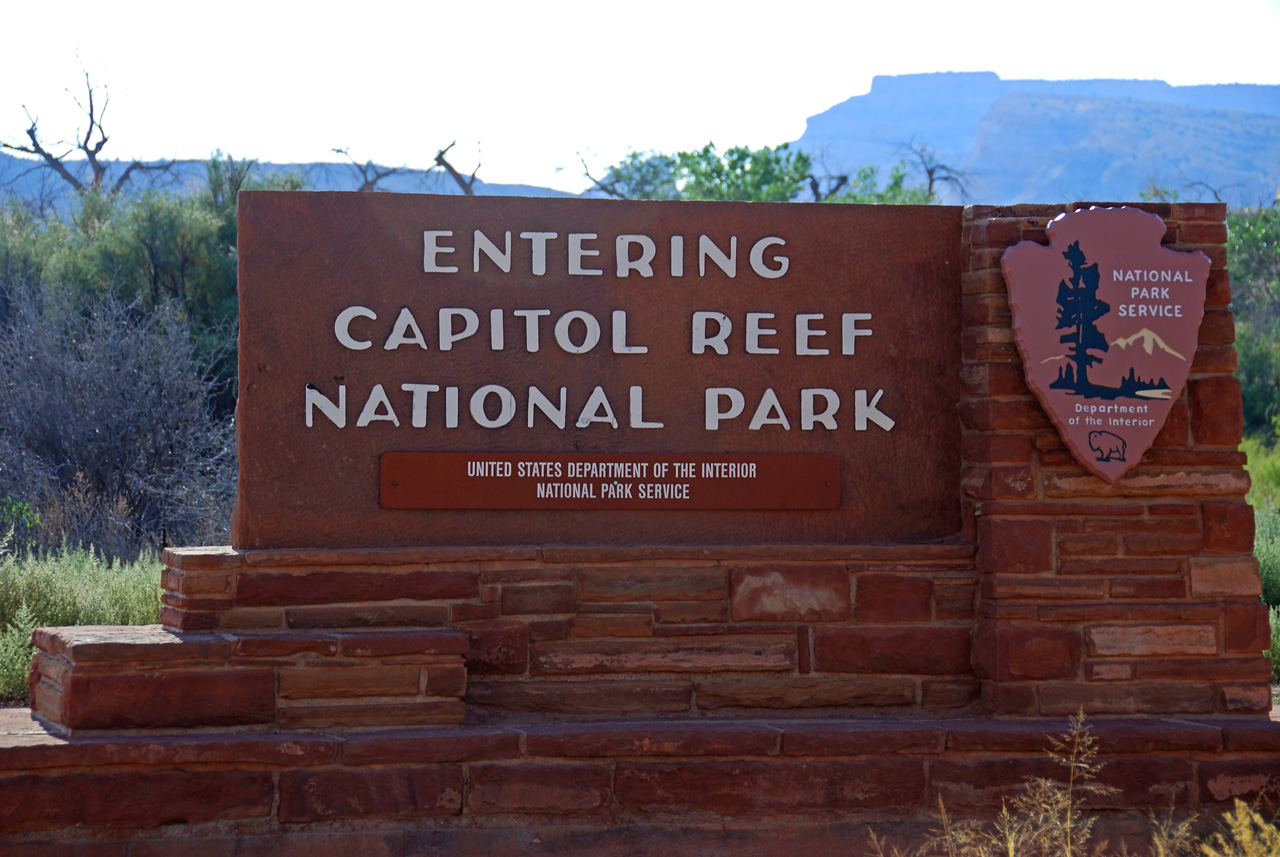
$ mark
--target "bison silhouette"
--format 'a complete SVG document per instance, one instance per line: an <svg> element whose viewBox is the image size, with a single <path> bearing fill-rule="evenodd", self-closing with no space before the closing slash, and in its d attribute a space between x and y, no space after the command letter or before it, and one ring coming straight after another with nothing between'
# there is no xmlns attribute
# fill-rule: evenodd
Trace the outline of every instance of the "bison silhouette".
<svg viewBox="0 0 1280 857"><path fill-rule="evenodd" d="M1113 433L1105 431L1091 431L1088 436L1089 446L1094 452L1098 454L1097 461L1125 461L1126 443L1123 438Z"/></svg>

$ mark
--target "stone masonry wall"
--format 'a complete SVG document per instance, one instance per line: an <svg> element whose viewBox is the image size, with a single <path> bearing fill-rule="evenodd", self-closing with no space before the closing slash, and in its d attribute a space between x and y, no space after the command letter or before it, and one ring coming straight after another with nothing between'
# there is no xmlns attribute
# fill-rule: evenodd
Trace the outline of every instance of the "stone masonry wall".
<svg viewBox="0 0 1280 857"><path fill-rule="evenodd" d="M1055 216L1090 204L1068 205L972 206L964 214L969 270L963 274L964 349L962 419L966 521L972 523L982 581L973 659L987 708L1000 714L1129 713L1253 713L1269 711L1268 663L1260 656L1270 637L1253 549L1254 517L1244 499L1249 483L1239 446L1242 422L1226 259L1225 206L1213 204L1138 205L1166 220L1164 244L1176 250L1205 252L1212 262L1206 310L1188 384L1153 446L1136 467L1110 487L1077 464L1026 385L1013 335L1000 258L1006 248L1024 239L1047 244L1044 228Z"/></svg>

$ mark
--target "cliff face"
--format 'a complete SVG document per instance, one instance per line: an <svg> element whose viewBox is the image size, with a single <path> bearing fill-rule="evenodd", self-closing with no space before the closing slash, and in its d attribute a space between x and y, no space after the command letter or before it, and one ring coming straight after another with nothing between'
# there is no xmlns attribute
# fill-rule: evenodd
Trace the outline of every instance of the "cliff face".
<svg viewBox="0 0 1280 857"><path fill-rule="evenodd" d="M866 164L891 165L900 158L902 143L928 144L942 162L963 168L971 175L973 196L980 202L1007 203L1053 199L1133 199L1151 183L1178 190L1184 199L1212 194L1191 184L1198 181L1217 189L1232 205L1255 205L1273 200L1280 181L1280 87L1243 84L1175 87L1160 81L1088 80L1059 81L1025 80L1004 81L992 73L940 73L875 78L870 93L852 98L812 118L796 146L817 155L828 169L841 172Z"/></svg>

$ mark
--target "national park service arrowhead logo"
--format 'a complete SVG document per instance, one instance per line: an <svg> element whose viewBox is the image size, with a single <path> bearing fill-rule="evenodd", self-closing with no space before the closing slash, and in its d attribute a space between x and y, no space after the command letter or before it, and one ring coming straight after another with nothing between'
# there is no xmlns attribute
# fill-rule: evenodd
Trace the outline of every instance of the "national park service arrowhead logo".
<svg viewBox="0 0 1280 857"><path fill-rule="evenodd" d="M1025 240L1003 253L1002 269L1008 288L1015 337L1023 359L1027 381L1077 459L1090 471L1111 483L1136 464L1155 439L1188 378L1203 315L1210 261L1205 254L1174 251L1160 246L1166 230L1163 218L1131 208L1093 208L1059 216L1048 225L1049 247Z"/></svg>

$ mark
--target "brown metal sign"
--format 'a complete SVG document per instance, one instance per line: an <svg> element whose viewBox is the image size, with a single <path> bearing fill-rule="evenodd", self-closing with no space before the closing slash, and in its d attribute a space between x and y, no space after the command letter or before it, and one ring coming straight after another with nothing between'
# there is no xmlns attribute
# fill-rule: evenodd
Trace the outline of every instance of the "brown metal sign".
<svg viewBox="0 0 1280 857"><path fill-rule="evenodd" d="M1023 358L1027 381L1077 459L1089 470L1110 483L1134 466L1153 442L1188 379L1203 315L1210 260L1202 253L1177 252L1160 246L1166 229L1161 217L1130 208L1094 208L1061 216L1048 225L1049 246L1024 241L1006 251L1002 259L1016 339Z"/></svg>
<svg viewBox="0 0 1280 857"><path fill-rule="evenodd" d="M389 452L381 456L381 505L394 509L528 509L735 510L808 510L837 508L840 498L840 460L834 455L632 455L437 453Z"/></svg>
<svg viewBox="0 0 1280 857"><path fill-rule="evenodd" d="M545 544L889 543L945 538L959 531L959 334L960 208L938 206L863 206L445 197L421 195L251 192L239 196L240 396L237 415L241 474L233 542L242 548ZM443 463L481 455L532 461L594 456L699 462L751 456L761 464L755 481L689 481L690 498L594 500L571 506L517 501L515 488L482 487ZM432 466L397 487L383 481L399 452Z"/></svg>

